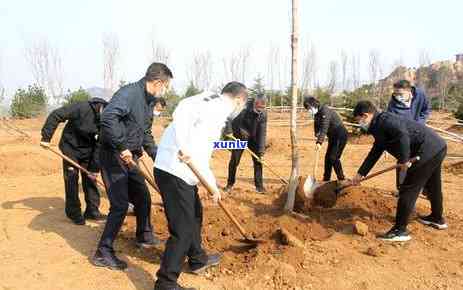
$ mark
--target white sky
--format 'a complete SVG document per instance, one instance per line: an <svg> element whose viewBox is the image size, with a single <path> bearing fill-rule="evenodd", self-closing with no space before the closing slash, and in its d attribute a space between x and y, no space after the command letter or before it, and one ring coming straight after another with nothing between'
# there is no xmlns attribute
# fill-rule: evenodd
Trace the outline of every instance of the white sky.
<svg viewBox="0 0 463 290"><path fill-rule="evenodd" d="M171 0L131 1L89 0L71 1L67 0L15 1L1 0L0 5L0 49L1 55L0 80L10 93L33 82L32 75L24 57L24 46L36 39L47 38L54 47L58 48L63 59L65 88L103 86L103 69L102 34L107 33L117 33L121 48L120 78L129 81L136 81L142 76L148 65L151 31L157 32L155 37L171 50L171 64L175 78L174 87L181 92L187 82L187 70L194 52L210 51L215 61L213 78L218 82L223 81L223 70L222 59L243 46L251 46L252 68L248 75L248 85L252 85L252 80L258 73L265 74L267 70L266 57L271 42L287 53L289 63L290 0ZM456 52L463 52L462 23L463 1L459 0L391 0L387 1L367 0L301 0L301 45L309 39L314 42L318 52L320 65L319 78L325 81L329 62L334 59L339 59L339 50L344 49L361 55L362 79L368 79L367 69L368 51L374 48L380 50L385 71L389 72L392 64L401 57L407 66L416 66L420 48L429 51L433 60L453 59Z"/></svg>

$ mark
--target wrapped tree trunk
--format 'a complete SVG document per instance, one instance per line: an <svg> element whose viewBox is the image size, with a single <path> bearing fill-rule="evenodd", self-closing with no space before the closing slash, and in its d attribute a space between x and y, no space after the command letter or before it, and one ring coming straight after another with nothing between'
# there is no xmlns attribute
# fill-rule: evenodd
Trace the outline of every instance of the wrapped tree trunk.
<svg viewBox="0 0 463 290"><path fill-rule="evenodd" d="M294 207L295 195L299 178L299 162L297 140L296 135L297 123L296 125L297 117L297 104L298 90L297 86L298 76L298 49L299 27L299 21L298 10L299 0L292 0L292 31L291 44L292 50L291 81L291 116L290 120L291 124L290 132L292 153L292 165L290 181L287 198L285 206L285 211L292 211Z"/></svg>

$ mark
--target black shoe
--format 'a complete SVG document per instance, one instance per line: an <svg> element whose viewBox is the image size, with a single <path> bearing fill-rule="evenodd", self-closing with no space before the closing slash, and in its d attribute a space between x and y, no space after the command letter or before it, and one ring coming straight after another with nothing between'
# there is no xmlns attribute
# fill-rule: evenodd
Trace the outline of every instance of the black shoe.
<svg viewBox="0 0 463 290"><path fill-rule="evenodd" d="M72 217L70 217L71 220L74 224L79 225L85 225L85 220L83 216L81 214L80 216Z"/></svg>
<svg viewBox="0 0 463 290"><path fill-rule="evenodd" d="M404 242L412 240L407 230L403 230L394 227L386 233L378 236L377 238L384 241L393 242Z"/></svg>
<svg viewBox="0 0 463 290"><path fill-rule="evenodd" d="M142 249L148 249L159 246L163 244L163 242L156 237L153 237L152 239L145 241L138 241L137 239L136 244L137 248Z"/></svg>
<svg viewBox="0 0 463 290"><path fill-rule="evenodd" d="M89 213L85 212L84 214L84 218L87 220L101 221L106 220L107 216L99 212L93 213Z"/></svg>
<svg viewBox="0 0 463 290"><path fill-rule="evenodd" d="M419 216L417 221L425 225L430 226L436 229L443 230L448 229L448 225L446 223L444 218L436 219L434 218L430 215L426 216Z"/></svg>
<svg viewBox="0 0 463 290"><path fill-rule="evenodd" d="M257 187L256 190L257 193L261 194L265 194L266 192L265 188L263 187Z"/></svg>
<svg viewBox="0 0 463 290"><path fill-rule="evenodd" d="M154 290L198 290L195 288L186 288L179 285L173 286L160 286L161 285L156 282L155 285Z"/></svg>
<svg viewBox="0 0 463 290"><path fill-rule="evenodd" d="M104 251L104 252L98 249L93 257L92 256L91 263L94 265L100 267L105 267L114 270L123 270L127 269L128 266L126 262L119 259L114 253L114 251Z"/></svg>
<svg viewBox="0 0 463 290"><path fill-rule="evenodd" d="M220 262L222 255L217 253L218 254L215 254L207 255L207 261L204 265L194 266L190 266L188 270L187 271L188 273L199 274L205 271L207 268L218 265Z"/></svg>

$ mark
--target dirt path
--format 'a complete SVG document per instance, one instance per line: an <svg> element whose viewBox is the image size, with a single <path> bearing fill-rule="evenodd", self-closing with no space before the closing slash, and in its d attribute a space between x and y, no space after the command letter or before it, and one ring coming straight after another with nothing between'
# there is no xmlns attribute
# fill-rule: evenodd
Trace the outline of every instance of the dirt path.
<svg viewBox="0 0 463 290"><path fill-rule="evenodd" d="M279 181L265 170L267 195L258 195L253 191L252 162L246 154L238 171L238 182L233 192L226 200L248 230L268 240L268 243L256 249L247 248L235 240L240 237L219 209L211 205L204 193L205 216L203 239L207 250L224 252L224 258L221 265L202 276L183 275L180 282L201 289L426 289L463 289L463 218L462 172L457 170L444 173L445 207L450 229L439 232L422 226L414 221L409 225L413 240L405 245L392 245L378 242L374 235L391 227L395 206L395 199L386 195L394 190L394 173L387 174L382 178L367 182L364 187L354 189L331 210L316 209L303 212L307 217L282 215L279 206L281 202ZM129 263L129 270L125 272L112 271L93 267L87 260L93 253L102 228L102 224L90 223L85 226L74 226L64 216L63 189L60 160L36 146L41 120L19 121L17 126L32 134L34 142L27 141L11 132L0 131L0 262L0 289L68 289L152 289L154 273L158 269L161 250L139 251L134 246L134 217L128 217L116 246L119 255ZM288 134L286 128L279 127L270 129L269 136L272 144L265 157L282 176L289 176L290 164L289 139L282 139ZM369 144L348 145L343 160L347 174L352 175L369 150ZM221 184L225 184L229 152L217 152L211 162ZM295 248L282 245L275 231L282 226L304 242L304 248ZM167 238L166 223L161 207L153 206L153 223L160 238ZM303 141L301 153L302 173L308 174L312 165L312 141ZM354 234L352 224L359 220L369 227L369 233L364 237ZM429 208L426 201L420 200L417 211L425 214ZM395 161L390 158L380 162L376 168L388 166ZM313 133L306 126L300 134L311 138ZM103 198L103 211L108 212L108 202ZM462 147L451 146L450 151L457 153ZM159 135L162 128L157 126L154 131ZM159 202L158 197L153 194L155 201Z"/></svg>

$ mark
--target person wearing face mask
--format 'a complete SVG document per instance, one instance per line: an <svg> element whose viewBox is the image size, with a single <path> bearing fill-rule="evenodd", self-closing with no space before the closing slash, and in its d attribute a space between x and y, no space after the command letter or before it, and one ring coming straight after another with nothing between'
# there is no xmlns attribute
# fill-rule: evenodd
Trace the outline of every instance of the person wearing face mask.
<svg viewBox="0 0 463 290"><path fill-rule="evenodd" d="M227 122L225 135L232 133L235 138L248 141L248 148L251 150L262 160L264 156L265 151L267 127L266 98L264 94L260 94L247 102L246 107L236 118ZM231 151L231 158L229 164L229 168L227 185L225 189L226 192L230 192L235 182L236 171L240 161L243 151L240 149L236 149ZM253 157L254 173L254 181L257 193L265 193L265 189L263 185L263 174L262 165L260 161Z"/></svg>
<svg viewBox="0 0 463 290"><path fill-rule="evenodd" d="M406 119L413 120L423 124L425 124L430 115L431 111L427 98L423 90L416 87L412 86L410 82L406 80L400 80L393 84L393 93L388 105L387 111L401 116Z"/></svg>
<svg viewBox="0 0 463 290"><path fill-rule="evenodd" d="M242 110L247 98L247 91L246 86L238 82L230 82L225 86L220 94L205 92L181 100L173 113L173 121L165 130L160 141L154 167L154 176L162 194L163 204L168 222L170 236L167 242L155 285L155 290L187 289L176 284L181 271L183 262L187 257L188 272L199 273L212 266L220 263L221 254L206 254L201 242L202 217L203 217L201 201L198 195L198 180L192 171L179 158L179 151L183 153L185 159L189 159L213 188L213 198L215 202L221 199L221 194L217 186L216 179L209 165L214 146L214 141L220 140L222 130L228 117L234 119Z"/></svg>
<svg viewBox="0 0 463 290"><path fill-rule="evenodd" d="M99 212L100 200L100 194L94 182L99 170L99 140L98 136L100 125L100 113L107 104L106 100L99 98L93 98L88 101L79 102L61 107L50 113L41 131L42 138L40 145L46 148L50 146L50 141L59 124L67 121L63 131L59 145L60 150L68 157L75 161L93 174L89 177L81 171L82 185L85 196L86 208L84 214L82 215L78 184L79 174L79 169L63 159L63 173L65 188L65 212L67 217L74 223L78 225L84 225L86 220L104 220L105 216Z"/></svg>
<svg viewBox="0 0 463 290"><path fill-rule="evenodd" d="M153 113L154 117L158 117L165 111L167 104L165 99L161 97L157 98L156 97L155 101Z"/></svg>
<svg viewBox="0 0 463 290"><path fill-rule="evenodd" d="M410 81L404 80L400 80L393 84L393 93L390 101L388 105L387 111L400 116L406 119L412 120L420 123L425 124L431 112L426 95L422 90L411 85ZM397 170L396 177L396 184L399 185L398 181L399 177L399 170ZM424 190L423 194L426 194L426 190Z"/></svg>
<svg viewBox="0 0 463 290"><path fill-rule="evenodd" d="M149 191L143 177L136 169L130 166L141 156L144 149L151 158L155 160L157 148L152 135L153 112L155 99L161 97L167 90L173 76L171 70L163 63L152 63L148 68L144 77L137 82L122 87L114 95L102 114L101 119L101 147L100 158L103 180L106 186L110 205L110 209L105 227L100 239L96 252L91 260L94 265L119 270L127 269L127 263L116 257L113 244L126 216L129 202L133 204L136 218L136 245L140 248L149 248L160 244L159 240L154 236L150 219L151 211L151 200Z"/></svg>
<svg viewBox="0 0 463 290"><path fill-rule="evenodd" d="M375 140L373 147L359 169L357 175L352 179L353 185L358 185L364 176L369 173L384 151L386 151L397 159L401 167L399 182L399 197L397 207L395 224L388 232L378 237L380 239L393 242L403 242L411 239L407 229L408 220L415 206L416 201L422 188L426 186L428 193L428 198L431 204L431 214L427 216L419 216L418 221L423 224L442 230L448 228L443 216L443 205L441 171L442 163L446 155L447 147L445 141L431 129L422 124L396 115L389 112L378 112L374 105L368 101L361 101L356 106L353 113L355 119ZM409 164L409 160L417 156L421 159L413 164Z"/></svg>
<svg viewBox="0 0 463 290"><path fill-rule="evenodd" d="M328 136L328 146L325 157L324 168L324 174L323 181L330 181L333 167L339 181L344 181L345 177L340 159L347 143L348 133L341 119L337 113L326 105L321 105L319 101L315 98L307 95L304 99L303 104L304 108L310 112L314 119L314 130L316 138L316 150L320 150L323 143Z"/></svg>

